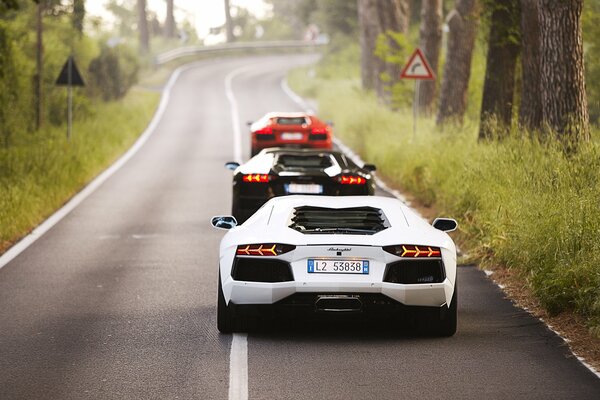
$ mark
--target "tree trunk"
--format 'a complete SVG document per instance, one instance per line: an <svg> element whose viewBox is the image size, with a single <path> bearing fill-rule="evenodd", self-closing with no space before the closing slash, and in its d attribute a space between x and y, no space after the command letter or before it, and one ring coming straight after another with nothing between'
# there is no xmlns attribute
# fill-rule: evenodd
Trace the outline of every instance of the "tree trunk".
<svg viewBox="0 0 600 400"><path fill-rule="evenodd" d="M588 113L584 77L583 49L580 19L583 6L583 0L558 1L554 0L541 0L539 4L540 42L540 72L541 96L543 111L543 122L556 133L558 138L569 146L574 145L581 141L590 140Z"/></svg>
<svg viewBox="0 0 600 400"><path fill-rule="evenodd" d="M376 3L379 28L378 29L378 34L384 34L388 31L400 32L406 34L409 27L409 4L407 0L379 0L374 2ZM375 56L375 71L377 78L375 81L375 87L378 98L389 104L391 98L391 87L400 80L399 76L401 71L402 65L389 63ZM399 51L398 46L395 41L388 39L388 44L392 52Z"/></svg>
<svg viewBox="0 0 600 400"><path fill-rule="evenodd" d="M389 99L389 87L399 80L400 66L387 63L374 55L375 49L378 36L389 30L392 31L406 33L408 29L409 8L407 0L359 0L359 15L361 58L361 76L364 89L375 89L380 99ZM382 79L382 74L387 74L390 79ZM394 48L396 44L391 42L389 47Z"/></svg>
<svg viewBox="0 0 600 400"><path fill-rule="evenodd" d="M539 63L540 63L539 45L540 47L538 8L538 0L521 0L521 31L522 53L521 61L522 67L522 77L521 100L519 115L519 122L521 126L531 130L539 130L542 125L542 108Z"/></svg>
<svg viewBox="0 0 600 400"><path fill-rule="evenodd" d="M438 69L440 49L442 37L442 0L423 0L421 8L420 43L420 47L428 61L436 77ZM427 81L420 82L419 97L419 109L426 114L431 114L434 103L436 91L436 81Z"/></svg>
<svg viewBox="0 0 600 400"><path fill-rule="evenodd" d="M228 0L224 0L225 14L226 20L225 24L226 32L226 37L227 43L232 43L235 39L233 33L233 28L231 15L230 6L230 1Z"/></svg>
<svg viewBox="0 0 600 400"><path fill-rule="evenodd" d="M43 101L42 97L43 67L43 17L43 2L39 2L37 6L36 21L36 73L34 77L34 92L36 112L36 128L38 131L41 127L43 122Z"/></svg>
<svg viewBox="0 0 600 400"><path fill-rule="evenodd" d="M359 26L360 35L359 40L361 52L361 79L363 89L370 90L375 88L375 83L377 79L377 75L375 71L375 57L374 55L376 39L378 34L378 27L376 10L375 5L376 0L358 0Z"/></svg>
<svg viewBox="0 0 600 400"><path fill-rule="evenodd" d="M499 0L489 4L492 8L486 67L481 111L479 139L489 139L498 134L504 137L511 124L512 117L516 64L520 49L519 40L519 25L520 9L519 0ZM499 131L495 132L494 125Z"/></svg>
<svg viewBox="0 0 600 400"><path fill-rule="evenodd" d="M175 36L175 31L174 8L174 0L166 0L167 5L167 9L165 23L165 36L168 38L174 38Z"/></svg>
<svg viewBox="0 0 600 400"><path fill-rule="evenodd" d="M468 85L470 76L472 56L479 18L479 6L477 0L456 0L455 8L449 13L446 19L450 31L448 36L447 51L440 97L440 103L436 123L441 124L451 117L461 123L466 110Z"/></svg>
<svg viewBox="0 0 600 400"><path fill-rule="evenodd" d="M149 43L149 34L147 18L146 5L146 0L137 0L138 16L138 24L140 44L140 52L143 54L147 54L150 48Z"/></svg>

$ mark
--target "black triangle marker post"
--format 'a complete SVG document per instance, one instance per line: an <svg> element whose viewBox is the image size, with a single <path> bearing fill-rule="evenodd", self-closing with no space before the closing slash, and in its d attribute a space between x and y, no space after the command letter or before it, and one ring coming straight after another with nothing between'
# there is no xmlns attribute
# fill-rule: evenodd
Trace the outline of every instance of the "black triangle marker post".
<svg viewBox="0 0 600 400"><path fill-rule="evenodd" d="M72 86L83 86L85 85L72 55L69 56L62 69L56 81L56 85L67 86L67 117L68 121L67 128L67 140L69 141L71 136L72 124Z"/></svg>

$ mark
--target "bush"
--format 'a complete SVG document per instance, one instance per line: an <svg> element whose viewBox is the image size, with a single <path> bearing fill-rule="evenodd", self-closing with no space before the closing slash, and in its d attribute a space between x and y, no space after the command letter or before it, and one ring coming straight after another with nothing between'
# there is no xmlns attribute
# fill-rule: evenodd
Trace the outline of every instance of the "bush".
<svg viewBox="0 0 600 400"><path fill-rule="evenodd" d="M99 55L91 61L88 69L90 90L95 95L101 96L103 100L108 101L112 99L118 99L124 96L127 92L137 81L140 67L137 56L131 49L123 45L119 45L114 47L103 46Z"/></svg>

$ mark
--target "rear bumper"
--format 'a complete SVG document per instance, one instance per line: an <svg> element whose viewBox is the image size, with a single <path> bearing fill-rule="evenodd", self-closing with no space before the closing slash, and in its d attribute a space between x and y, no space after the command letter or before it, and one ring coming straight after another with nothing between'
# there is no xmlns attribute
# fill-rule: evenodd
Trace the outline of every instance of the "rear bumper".
<svg viewBox="0 0 600 400"><path fill-rule="evenodd" d="M304 282L296 281L272 283L237 281L228 276L223 285L224 294L227 299L237 305L252 304L275 305L295 295L311 293L316 295L323 294L331 294L382 295L404 306L419 306L440 307L451 302L454 286L447 278L442 283L421 284L399 284L383 282L338 282L334 283L318 282Z"/></svg>
<svg viewBox="0 0 600 400"><path fill-rule="evenodd" d="M285 141L277 140L269 141L252 139L252 149L256 152L266 148L277 147L285 147L306 148L321 149L332 150L332 139L324 140L313 140L291 141Z"/></svg>

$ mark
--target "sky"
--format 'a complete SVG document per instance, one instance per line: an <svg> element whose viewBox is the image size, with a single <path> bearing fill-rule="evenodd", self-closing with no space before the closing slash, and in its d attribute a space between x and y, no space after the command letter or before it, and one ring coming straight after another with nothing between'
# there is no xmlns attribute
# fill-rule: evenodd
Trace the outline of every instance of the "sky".
<svg viewBox="0 0 600 400"><path fill-rule="evenodd" d="M195 25L199 37L203 38L207 36L210 27L214 27L223 25L225 21L224 6L223 0L174 0L175 8L175 18L178 22L185 18L191 21ZM269 6L262 0L230 0L230 6L240 6L245 8L258 17L262 17L269 13ZM85 4L87 13L91 15L99 16L108 21L111 19L111 14L107 12L104 6L108 0L86 0ZM166 13L166 4L165 0L147 0L147 8L155 12L162 21Z"/></svg>

